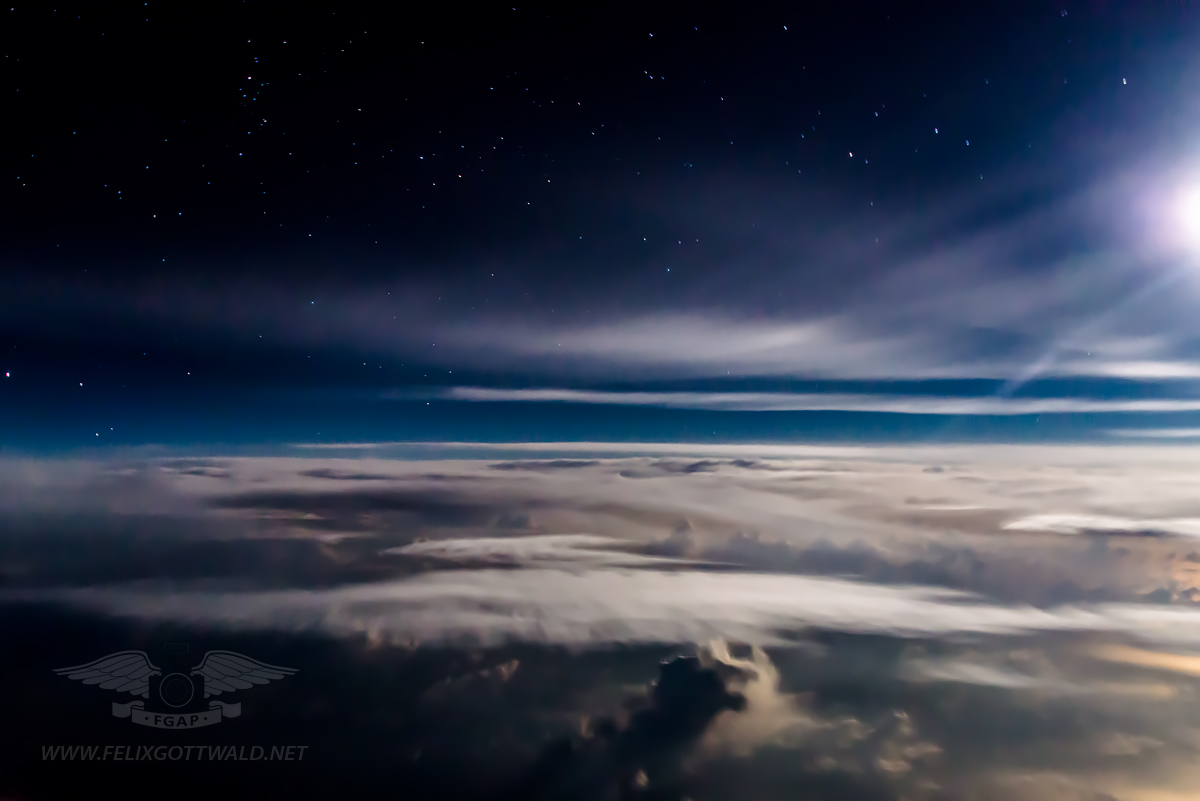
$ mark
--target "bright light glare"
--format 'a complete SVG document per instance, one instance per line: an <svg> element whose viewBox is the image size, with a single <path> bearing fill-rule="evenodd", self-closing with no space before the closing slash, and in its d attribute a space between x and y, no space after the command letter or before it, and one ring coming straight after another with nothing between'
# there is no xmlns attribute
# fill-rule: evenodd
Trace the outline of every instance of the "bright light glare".
<svg viewBox="0 0 1200 801"><path fill-rule="evenodd" d="M1193 246L1200 247L1200 187L1194 187L1181 193L1177 210L1179 222L1184 233L1189 239Z"/></svg>

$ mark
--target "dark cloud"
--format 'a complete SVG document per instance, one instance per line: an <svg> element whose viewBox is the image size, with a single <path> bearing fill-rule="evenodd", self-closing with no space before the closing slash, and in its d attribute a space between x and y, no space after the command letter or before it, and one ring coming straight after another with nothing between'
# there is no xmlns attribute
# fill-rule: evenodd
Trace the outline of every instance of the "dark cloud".
<svg viewBox="0 0 1200 801"><path fill-rule="evenodd" d="M556 460L530 460L494 463L488 466L494 470L517 470L548 471L577 468L592 467L600 463L593 460L575 460L560 459Z"/></svg>
<svg viewBox="0 0 1200 801"><path fill-rule="evenodd" d="M401 488L387 488L375 490L350 490L338 492L306 492L285 490L277 491L249 492L217 498L212 501L213 507L234 510L272 510L324 514L344 519L371 513L396 513L408 515L435 525L451 526L462 525L484 525L493 515L489 502L475 499L465 494L448 491L439 492Z"/></svg>
<svg viewBox="0 0 1200 801"><path fill-rule="evenodd" d="M648 478L667 475L702 473L709 473L716 472L722 464L732 464L732 462L724 463L718 461L704 460L689 462L684 462L669 460L657 460L649 463L642 467L621 470L618 474L625 478ZM735 465L740 467L745 465Z"/></svg>
<svg viewBox="0 0 1200 801"><path fill-rule="evenodd" d="M659 677L650 690L647 707L633 713L627 726L621 727L609 719L596 722L591 739L561 739L547 746L527 776L505 796L513 798L546 799L600 799L612 796L614 788L621 798L667 799L684 797L682 765L686 752L702 735L714 718L724 710L741 711L746 704L744 697L728 691L716 670L702 668L696 657L678 657L662 664Z"/></svg>
<svg viewBox="0 0 1200 801"><path fill-rule="evenodd" d="M298 475L306 477L333 480L362 481L392 480L396 476L390 475L340 471L328 468L318 468L305 471L300 471Z"/></svg>
<svg viewBox="0 0 1200 801"><path fill-rule="evenodd" d="M531 519L529 515L516 513L517 514L502 514L491 524L496 528L514 530L527 530L531 528Z"/></svg>

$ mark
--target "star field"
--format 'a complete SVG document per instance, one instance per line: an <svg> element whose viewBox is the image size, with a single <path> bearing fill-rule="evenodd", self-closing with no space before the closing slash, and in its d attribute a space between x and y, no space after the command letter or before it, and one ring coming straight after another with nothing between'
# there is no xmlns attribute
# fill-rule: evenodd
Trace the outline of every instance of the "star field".
<svg viewBox="0 0 1200 801"><path fill-rule="evenodd" d="M1110 120L1108 136L1134 132L1131 123L1162 78L1121 32L1133 26L1168 46L1183 33L1168 13L861 4L844 10L763 5L735 14L657 9L637 14L571 10L551 6L481 6L464 15L361 7L293 9L229 2L201 15L152 3L107 8L16 6L7 11L2 90L15 120L3 159L8 174L3 254L17 276L6 301L9 382L53 397L55 387L359 383L349 368L376 366L372 385L422 384L430 374L471 376L488 381L516 368L520 355L489 380L487 368L454 354L430 359L439 331L516 324L556 328L606 323L651 312L684 315L720 308L767 319L809 312L848 297L916 246L898 220L914 210L952 202L975 220L1002 220L1012 209L1012 186L1030 179L1067 181L1088 165L1077 139L1084 120ZM952 233L935 222L924 243Z"/></svg>

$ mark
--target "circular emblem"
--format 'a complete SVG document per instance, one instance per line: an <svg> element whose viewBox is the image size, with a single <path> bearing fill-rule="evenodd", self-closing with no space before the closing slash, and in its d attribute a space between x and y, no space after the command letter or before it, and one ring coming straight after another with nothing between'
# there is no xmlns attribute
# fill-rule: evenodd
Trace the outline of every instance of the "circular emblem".
<svg viewBox="0 0 1200 801"><path fill-rule="evenodd" d="M182 707L191 701L194 691L193 684L190 678L180 673L173 673L164 677L160 684L159 693L164 703L172 707Z"/></svg>

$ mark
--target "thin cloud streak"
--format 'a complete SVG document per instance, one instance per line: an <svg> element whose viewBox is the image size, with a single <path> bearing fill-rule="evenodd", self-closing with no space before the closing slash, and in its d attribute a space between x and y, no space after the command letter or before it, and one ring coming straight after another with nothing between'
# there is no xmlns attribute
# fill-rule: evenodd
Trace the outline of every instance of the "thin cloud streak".
<svg viewBox="0 0 1200 801"><path fill-rule="evenodd" d="M549 388L533 389L503 389L476 387L456 387L445 391L441 397L450 400L485 402L548 402L637 406L724 411L844 411L928 415L1016 416L1023 415L1091 413L1172 413L1200 411L1200 399L1137 399L1107 400L1080 398L1036 398L919 396L851 394L719 392L621 392Z"/></svg>
<svg viewBox="0 0 1200 801"><path fill-rule="evenodd" d="M1011 690L1031 690L1048 691L1064 694L1073 694L1086 691L1083 687L1064 681L1025 674L1002 667L963 660L913 660L906 665L903 672L910 681L922 681L948 682L1001 688Z"/></svg>
<svg viewBox="0 0 1200 801"><path fill-rule="evenodd" d="M1166 428L1156 429L1148 428L1146 429L1112 429L1105 432L1109 436L1128 438L1163 439L1191 439L1200 438L1200 428Z"/></svg>
<svg viewBox="0 0 1200 801"><path fill-rule="evenodd" d="M1157 645L1200 647L1200 610L1156 605L1118 604L1046 609L990 603L968 593L930 587L881 585L834 578L730 572L667 572L655 570L592 570L580 572L553 569L487 570L436 571L401 580L326 589L246 592L155 590L125 586L5 591L0 596L4 601L55 602L119 617L246 630L312 631L338 637L359 636L391 643L455 642L497 645L510 641L586 645L621 643L704 643L716 638L754 644L789 644L787 633L813 628L904 637L945 637L965 634L1006 636L1048 632L1094 632L1124 635Z"/></svg>
<svg viewBox="0 0 1200 801"><path fill-rule="evenodd" d="M1176 536L1200 540L1200 518L1150 519L1132 519L1098 515L1062 514L1041 514L1026 517L1004 524L1003 529L1014 531L1032 531L1070 535L1097 534L1115 534L1153 536Z"/></svg>
<svg viewBox="0 0 1200 801"><path fill-rule="evenodd" d="M455 562L479 562L525 566L570 565L597 567L631 567L673 564L687 564L688 560L623 552L617 549L634 545L630 542L602 536L583 534L550 535L502 537L481 537L428 540L383 550L382 554L431 558Z"/></svg>

